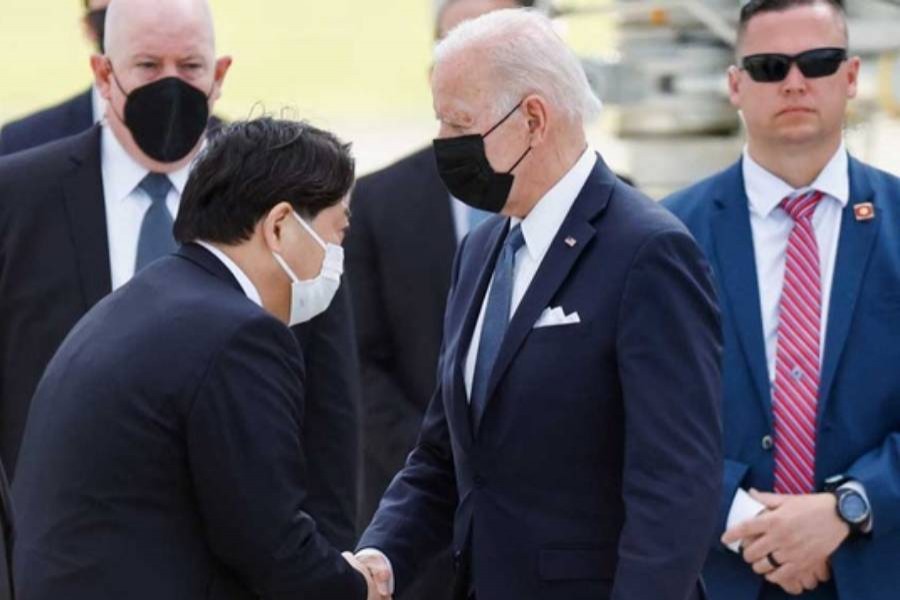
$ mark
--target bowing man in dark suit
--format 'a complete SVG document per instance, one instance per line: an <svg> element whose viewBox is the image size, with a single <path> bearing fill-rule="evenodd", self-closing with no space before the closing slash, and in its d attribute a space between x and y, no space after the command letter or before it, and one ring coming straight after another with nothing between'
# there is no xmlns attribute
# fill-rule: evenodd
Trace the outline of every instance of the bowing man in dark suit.
<svg viewBox="0 0 900 600"><path fill-rule="evenodd" d="M578 61L544 16L521 10L503 10L463 23L438 44L432 80L434 106L442 127L434 144L439 172L453 195L488 211L501 211L468 234L457 254L445 319L437 386L416 445L362 537L357 555L371 567L382 590L402 592L425 558L451 546L460 570L456 597L483 600L636 600L682 600L701 597L700 570L713 532L722 465L719 417L719 317L708 265L688 231L666 211L617 179L585 142L584 122L600 108Z"/></svg>
<svg viewBox="0 0 900 600"><path fill-rule="evenodd" d="M20 151L83 132L102 119L104 112L104 102L97 88L92 87L58 104L31 114L9 123L0 128L0 156ZM106 10L109 0L84 0L85 13L82 18L82 26L86 37L99 53L103 54L103 32Z"/></svg>
<svg viewBox="0 0 900 600"><path fill-rule="evenodd" d="M203 146L206 116L218 98L231 58L215 58L211 18L204 2L125 2L109 10L107 55L92 57L96 86L110 105L103 123L79 135L0 160L0 304L5 324L0 329L0 454L13 480L16 458L31 396L47 362L76 321L102 297L125 283L139 267L176 248L170 229L194 157ZM328 312L294 329L307 351L309 435L305 440L310 461L310 505L323 531L333 544L351 547L356 539L356 471L358 467L357 372L347 294L340 293ZM177 24L183 34L172 39L172 24Z"/></svg>
<svg viewBox="0 0 900 600"><path fill-rule="evenodd" d="M305 124L267 119L236 124L207 147L188 181L175 230L181 249L145 268L128 283L93 307L70 333L47 368L34 397L13 497L20 508L14 561L18 598L25 600L249 598L306 598L347 600L375 598L368 572L348 553L343 557L324 540L307 511L304 406L305 377L300 347L287 326L310 320L327 308L339 286L343 260L341 242L348 223L347 194L353 182L353 162L347 147L328 133Z"/></svg>

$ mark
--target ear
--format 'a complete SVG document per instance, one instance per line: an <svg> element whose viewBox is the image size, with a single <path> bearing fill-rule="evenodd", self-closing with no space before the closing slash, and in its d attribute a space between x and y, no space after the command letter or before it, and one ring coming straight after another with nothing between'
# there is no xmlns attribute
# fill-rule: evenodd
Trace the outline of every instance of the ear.
<svg viewBox="0 0 900 600"><path fill-rule="evenodd" d="M538 145L543 141L546 136L549 112L549 106L543 97L536 94L528 95L522 102L522 106L527 120L530 141L532 146Z"/></svg>
<svg viewBox="0 0 900 600"><path fill-rule="evenodd" d="M859 73L861 62L860 58L857 55L848 59L847 64L847 74L848 82L847 95L848 99L855 98L857 94Z"/></svg>
<svg viewBox="0 0 900 600"><path fill-rule="evenodd" d="M740 108L741 75L741 70L736 66L732 65L727 69L728 87L729 97L731 104L737 108Z"/></svg>
<svg viewBox="0 0 900 600"><path fill-rule="evenodd" d="M228 56L224 56L217 59L215 66L214 79L214 88L210 100L214 102L220 98L223 83L226 75L229 70L232 63L232 57Z"/></svg>
<svg viewBox="0 0 900 600"><path fill-rule="evenodd" d="M107 56L99 54L93 54L90 59L90 65L94 76L95 84L100 94L107 102L111 102L111 87L116 84L112 80L112 71L109 58Z"/></svg>
<svg viewBox="0 0 900 600"><path fill-rule="evenodd" d="M280 254L282 250L284 226L287 219L291 218L293 211L292 206L287 202L280 202L271 209L264 218L262 222L262 234L265 242L269 249Z"/></svg>

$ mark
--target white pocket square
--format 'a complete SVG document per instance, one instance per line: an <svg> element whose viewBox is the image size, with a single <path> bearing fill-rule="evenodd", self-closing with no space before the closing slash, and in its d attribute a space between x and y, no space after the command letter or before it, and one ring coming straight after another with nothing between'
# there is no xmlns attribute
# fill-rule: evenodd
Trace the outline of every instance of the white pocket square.
<svg viewBox="0 0 900 600"><path fill-rule="evenodd" d="M539 328L564 325L576 324L581 322L580 317L577 311L566 315L561 306L551 308L547 307L542 313L534 325L534 328Z"/></svg>

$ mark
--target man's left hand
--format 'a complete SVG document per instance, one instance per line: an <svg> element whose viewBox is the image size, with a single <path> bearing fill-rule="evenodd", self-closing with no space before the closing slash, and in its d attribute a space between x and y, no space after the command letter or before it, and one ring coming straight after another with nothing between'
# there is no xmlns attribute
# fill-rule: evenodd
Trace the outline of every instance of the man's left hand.
<svg viewBox="0 0 900 600"><path fill-rule="evenodd" d="M831 555L849 535L849 527L837 516L835 496L829 493L798 495L783 495L751 491L751 495L768 507L767 511L726 531L721 540L726 543L741 539L754 540L743 548L743 556L756 572L765 576L767 580L782 587L792 593L800 593L797 589L798 582L805 582L803 588L809 589L809 583L825 581L828 577L827 569L823 569Z"/></svg>

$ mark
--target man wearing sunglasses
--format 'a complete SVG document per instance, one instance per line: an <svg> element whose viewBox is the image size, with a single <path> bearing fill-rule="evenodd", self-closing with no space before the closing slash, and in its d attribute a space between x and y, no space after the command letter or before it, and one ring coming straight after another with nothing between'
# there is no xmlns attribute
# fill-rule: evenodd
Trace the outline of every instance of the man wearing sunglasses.
<svg viewBox="0 0 900 600"><path fill-rule="evenodd" d="M860 60L847 54L848 38L844 8L833 0L753 0L742 8L737 45L737 63L728 73L731 101L742 112L748 139L742 158L732 167L663 201L686 223L705 250L718 279L725 341L722 400L726 458L717 538L703 570L712 600L774 600L796 595L815 600L873 600L889 597L900 583L900 559L900 346L900 180L848 156L841 131L848 100L855 96Z"/></svg>

